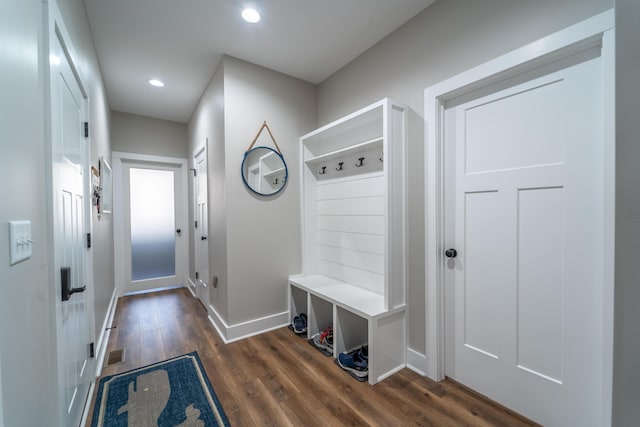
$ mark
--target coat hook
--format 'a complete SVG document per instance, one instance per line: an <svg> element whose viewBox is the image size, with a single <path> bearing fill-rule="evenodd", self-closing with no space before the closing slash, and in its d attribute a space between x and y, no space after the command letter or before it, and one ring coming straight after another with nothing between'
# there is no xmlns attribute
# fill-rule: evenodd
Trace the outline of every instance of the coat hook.
<svg viewBox="0 0 640 427"><path fill-rule="evenodd" d="M356 167L360 167L364 166L364 163L363 163L365 159L365 157L362 157L358 159L359 161L360 162L355 165Z"/></svg>
<svg viewBox="0 0 640 427"><path fill-rule="evenodd" d="M335 169L338 170L336 171L340 171L343 170L343 166L344 162L340 162L338 163L339 167Z"/></svg>
<svg viewBox="0 0 640 427"><path fill-rule="evenodd" d="M274 185L278 185L278 178L275 178L274 183Z"/></svg>
<svg viewBox="0 0 640 427"><path fill-rule="evenodd" d="M326 172L326 166L324 166L320 169L322 170L318 172L320 175L324 175Z"/></svg>

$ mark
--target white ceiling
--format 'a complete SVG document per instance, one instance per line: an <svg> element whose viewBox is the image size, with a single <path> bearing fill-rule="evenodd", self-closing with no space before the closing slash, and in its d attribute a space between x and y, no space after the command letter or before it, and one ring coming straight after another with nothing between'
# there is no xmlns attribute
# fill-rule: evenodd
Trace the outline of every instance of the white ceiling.
<svg viewBox="0 0 640 427"><path fill-rule="evenodd" d="M314 83L320 83L436 0L131 0L85 0L87 10L111 108L116 111L181 122L188 120L223 53ZM245 5L253 5L263 16L258 24L247 24L239 15ZM162 79L167 85L160 89L152 87L146 82L151 78Z"/></svg>

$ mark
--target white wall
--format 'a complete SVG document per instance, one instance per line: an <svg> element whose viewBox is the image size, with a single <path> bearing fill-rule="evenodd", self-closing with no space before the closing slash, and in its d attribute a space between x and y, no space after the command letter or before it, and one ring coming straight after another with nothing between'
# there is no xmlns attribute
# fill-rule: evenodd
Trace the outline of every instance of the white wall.
<svg viewBox="0 0 640 427"><path fill-rule="evenodd" d="M637 258L640 253L640 175L638 167L640 160L640 85L638 81L640 66L640 3L636 0L616 0L616 191L615 321L614 346L614 382L613 425L617 427L637 426L640 419L640 327L640 263Z"/></svg>
<svg viewBox="0 0 640 427"><path fill-rule="evenodd" d="M111 115L111 129L112 151L182 158L188 158L187 131L186 124L113 111Z"/></svg>
<svg viewBox="0 0 640 427"><path fill-rule="evenodd" d="M410 21L319 85L318 94L318 124L321 125L384 97L391 97L410 106L409 177L409 309L409 346L420 353L425 353L424 260L423 215L422 209L423 201L423 92L425 88L474 66L612 7L612 0L548 0L526 1L500 0L439 0Z"/></svg>
<svg viewBox="0 0 640 427"><path fill-rule="evenodd" d="M46 425L57 416L56 387L54 381L55 366L51 355L55 354L55 344L50 335L54 328L50 327L54 305L53 300L53 289L49 286L50 268L47 250L50 241L46 214L47 210L45 186L44 103L40 72L39 44L42 33L42 6L40 1L4 0L0 3L0 92L3 98L0 104L0 146L3 153L0 157L0 243L0 343L2 403L3 421L7 426L30 425ZM9 267L8 220L32 220L33 258Z"/></svg>
<svg viewBox="0 0 640 427"><path fill-rule="evenodd" d="M212 289L210 300L213 306L226 323L231 326L247 321L282 313L287 310L287 275L299 272L300 264L298 137L316 127L316 89L313 85L271 70L230 57L224 56L189 123L189 137L190 151L205 139L209 139L209 220L210 275L219 277L218 289ZM288 187L276 196L264 198L255 195L245 188L239 171L244 154L265 119L268 123L288 163L290 177ZM259 144L273 146L265 130Z"/></svg>
<svg viewBox="0 0 640 427"><path fill-rule="evenodd" d="M0 199L0 241L4 242L0 247L0 356L2 363L0 377L1 415L6 426L23 426L50 425L57 417L57 394L55 356L56 352L54 310L55 305L50 256L47 252L51 242L50 214L47 202L44 114L44 94L43 70L49 55L42 41L46 33L43 27L43 3L36 0L3 0L0 4L0 91L3 97L0 107L1 150L4 154L0 158ZM109 111L82 0L60 1L61 10L78 56L77 61L89 90L92 152L94 165L99 156L110 154L108 131ZM94 218L94 257L101 259L95 266L95 304L97 317L104 316L113 285L112 231L109 220L98 223ZM33 258L13 266L8 263L8 220L31 219L34 244ZM44 49L41 57L39 48Z"/></svg>

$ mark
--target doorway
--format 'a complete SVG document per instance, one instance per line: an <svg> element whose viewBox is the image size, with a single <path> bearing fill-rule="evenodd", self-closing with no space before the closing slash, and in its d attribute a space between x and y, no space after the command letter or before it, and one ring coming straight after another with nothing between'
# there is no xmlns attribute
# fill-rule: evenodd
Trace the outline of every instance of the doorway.
<svg viewBox="0 0 640 427"><path fill-rule="evenodd" d="M430 376L438 380L448 376L544 425L605 425L610 418L611 341L608 327L612 318L612 254L608 235L613 227L612 200L613 148L611 94L613 41L612 14L605 13L536 43L547 52L526 47L424 91L428 124L427 133L427 197L427 233L433 240L427 243L428 306L432 316L427 338L433 350Z"/></svg>
<svg viewBox="0 0 640 427"><path fill-rule="evenodd" d="M59 406L60 420L54 424L79 426L93 379L95 360L91 351L94 333L93 290L91 252L87 244L87 233L91 231L91 206L89 194L90 158L90 144L87 133L82 132L88 113L88 99L84 84L74 62L74 51L55 2L49 5L49 45L48 60L50 76L51 157L53 222L53 260L54 264L56 329Z"/></svg>
<svg viewBox="0 0 640 427"><path fill-rule="evenodd" d="M116 270L116 278L121 295L186 285L188 238L186 203L186 160L178 159L113 152L114 186L118 191L114 198L114 223Z"/></svg>
<svg viewBox="0 0 640 427"><path fill-rule="evenodd" d="M210 302L209 275L209 251L208 228L208 179L207 166L208 140L205 140L204 144L194 150L194 188L195 214L194 233L195 259L195 287L196 285L195 293L206 309L208 309Z"/></svg>

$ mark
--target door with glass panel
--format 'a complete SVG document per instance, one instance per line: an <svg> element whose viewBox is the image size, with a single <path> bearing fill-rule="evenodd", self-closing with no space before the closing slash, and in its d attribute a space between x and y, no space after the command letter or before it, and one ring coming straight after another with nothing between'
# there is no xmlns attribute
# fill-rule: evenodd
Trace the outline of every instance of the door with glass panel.
<svg viewBox="0 0 640 427"><path fill-rule="evenodd" d="M124 163L122 171L124 236L123 255L125 292L136 292L185 285L187 236L186 206L182 189L183 181L182 166L138 163Z"/></svg>

